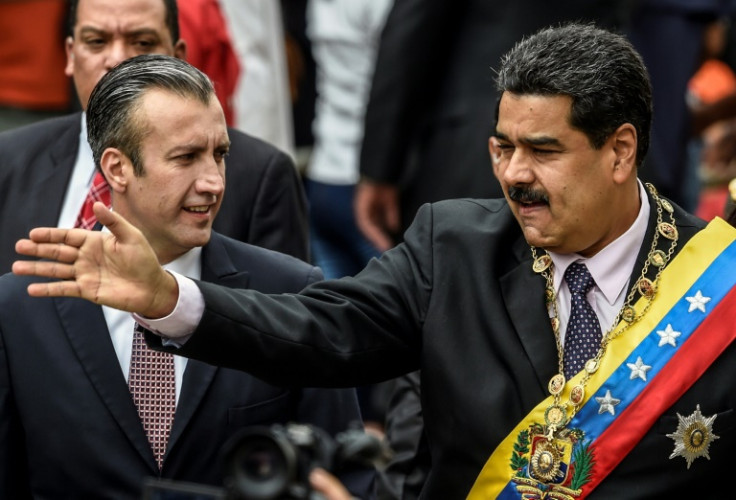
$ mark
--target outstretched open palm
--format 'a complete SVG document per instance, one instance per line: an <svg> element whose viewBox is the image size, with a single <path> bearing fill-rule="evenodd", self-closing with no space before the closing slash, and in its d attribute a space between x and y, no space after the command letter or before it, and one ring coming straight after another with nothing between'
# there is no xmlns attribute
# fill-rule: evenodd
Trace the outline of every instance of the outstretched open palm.
<svg viewBox="0 0 736 500"><path fill-rule="evenodd" d="M52 278L56 281L29 284L28 292L31 296L44 297L58 296L83 298L98 304L137 313L149 317L162 317L171 312L175 306L178 293L176 282L160 265L154 252L141 232L118 214L107 210L103 204L98 202L94 208L96 217L111 232L89 231L80 229L38 228L32 230L28 239L18 240L15 250L20 254L45 259L38 261L15 261L12 271L17 274Z"/></svg>

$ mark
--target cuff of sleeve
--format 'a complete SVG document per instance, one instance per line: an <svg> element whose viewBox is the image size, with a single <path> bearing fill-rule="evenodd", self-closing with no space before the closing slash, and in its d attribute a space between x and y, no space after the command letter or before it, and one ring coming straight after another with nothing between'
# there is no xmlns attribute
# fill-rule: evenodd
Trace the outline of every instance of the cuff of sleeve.
<svg viewBox="0 0 736 500"><path fill-rule="evenodd" d="M199 289L193 280L177 273L172 271L167 271L174 277L178 284L179 292L177 303L174 310L167 316L157 319L146 318L134 313L133 316L136 321L152 332L164 338L163 344L181 346L189 339L199 323L204 311L204 299Z"/></svg>

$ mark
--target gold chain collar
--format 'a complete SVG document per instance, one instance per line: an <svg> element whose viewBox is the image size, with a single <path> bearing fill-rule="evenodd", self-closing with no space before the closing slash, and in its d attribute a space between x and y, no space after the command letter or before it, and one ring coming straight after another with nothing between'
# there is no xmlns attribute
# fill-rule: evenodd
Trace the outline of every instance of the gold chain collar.
<svg viewBox="0 0 736 500"><path fill-rule="evenodd" d="M657 217L657 225L649 252L641 273L634 286L632 286L623 306L617 315L612 325L602 337L601 345L595 356L587 361L584 366L584 375L580 383L572 388L568 402L561 403L561 394L567 382L564 373L564 349L560 340L557 296L554 290L553 278L554 268L550 255L546 252L537 258L536 247L531 247L534 272L542 275L546 280L545 298L547 305L552 311L551 324L555 337L558 354L558 373L551 378L548 384L548 391L555 399L545 412L545 420L548 436L551 440L557 431L562 430L578 411L585 397L585 389L590 378L597 370L610 342L623 333L646 314L656 294L660 276L673 254L677 244L678 232L676 228L673 207L667 200L660 198L654 186L648 183L646 185L656 203ZM637 314L633 306L640 295L648 300L641 312ZM666 253L658 248L660 235L670 241L669 249ZM653 280L646 278L651 265L657 270ZM671 222L662 222L663 210L668 212Z"/></svg>

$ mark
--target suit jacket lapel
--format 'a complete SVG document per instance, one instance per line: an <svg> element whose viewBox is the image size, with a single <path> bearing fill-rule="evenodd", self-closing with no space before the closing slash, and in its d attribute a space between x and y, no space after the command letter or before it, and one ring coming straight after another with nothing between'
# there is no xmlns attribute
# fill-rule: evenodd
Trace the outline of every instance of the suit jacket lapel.
<svg viewBox="0 0 736 500"><path fill-rule="evenodd" d="M33 191L43 198L44 202L35 204L36 215L30 220L36 221L36 225L56 225L62 206L69 180L73 171L79 148L79 136L81 129L81 113L75 113L67 118L69 126L60 133L53 141L48 151L48 162L39 164L39 169L34 173L35 185Z"/></svg>
<svg viewBox="0 0 736 500"><path fill-rule="evenodd" d="M649 257L652 241L657 231L657 204L647 189L647 194L650 205L650 212L647 229L628 285L629 290L635 286L641 275L644 266ZM678 240L672 256L674 258L687 241L705 226L705 222L688 214L678 207L674 205L674 214L675 222L678 232ZM672 241L660 235L657 247L658 249L668 253ZM648 270L647 277L653 280L656 275L656 270L651 264ZM671 223L671 219L666 211L662 209L662 222Z"/></svg>
<svg viewBox="0 0 736 500"><path fill-rule="evenodd" d="M101 307L84 300L69 298L54 299L63 328L80 362L93 386L117 423L147 464L157 473L158 469L123 374L119 368L119 364L109 333Z"/></svg>
<svg viewBox="0 0 736 500"><path fill-rule="evenodd" d="M178 404L167 447L168 451L172 449L181 437L196 410L201 403L219 368L202 362L189 359L187 364L184 375ZM233 263L225 247L224 238L213 231L211 241L203 248L202 257L202 280L234 288L248 288L249 274L245 272L239 272Z"/></svg>
<svg viewBox="0 0 736 500"><path fill-rule="evenodd" d="M546 391L547 383L553 374L557 372L558 358L554 336L546 307L544 303L545 281L541 276L533 272L531 253L528 245L522 236L513 244L512 251L519 264L500 279L502 294L506 309L514 326L525 351L534 368L534 372L541 387Z"/></svg>

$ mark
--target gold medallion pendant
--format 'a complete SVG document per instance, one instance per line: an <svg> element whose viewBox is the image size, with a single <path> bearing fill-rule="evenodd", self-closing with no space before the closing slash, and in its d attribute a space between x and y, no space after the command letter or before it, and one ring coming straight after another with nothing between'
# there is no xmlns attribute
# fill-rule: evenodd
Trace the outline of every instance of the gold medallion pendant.
<svg viewBox="0 0 736 500"><path fill-rule="evenodd" d="M588 374L592 374L596 372L599 366L598 361L594 359L590 359L592 360L589 360L585 363L584 368Z"/></svg>
<svg viewBox="0 0 736 500"><path fill-rule="evenodd" d="M571 389L570 396L570 402L576 406L581 404L584 399L585 395L585 387L582 385L576 385Z"/></svg>
<svg viewBox="0 0 736 500"><path fill-rule="evenodd" d="M566 464L562 461L569 463L569 459L571 447L569 440L557 442L541 436L533 436L531 455L529 471L530 477L544 483L556 482L566 478L567 466L563 473L562 466Z"/></svg>
<svg viewBox="0 0 736 500"><path fill-rule="evenodd" d="M662 207L668 212L670 213L670 214L674 212L674 208L669 201L663 198L660 198L660 202Z"/></svg>
<svg viewBox="0 0 736 500"><path fill-rule="evenodd" d="M547 254L545 254L535 259L532 266L533 271L537 273L541 273L548 269L552 263L552 258Z"/></svg>
<svg viewBox="0 0 736 500"><path fill-rule="evenodd" d="M700 411L700 407L698 404L694 413L686 417L684 417L678 413L678 426L675 432L666 436L674 440L675 444L675 448L669 458L672 459L678 456L682 456L687 462L687 469L689 469L694 460L700 457L704 457L710 461L708 452L711 443L720 437L713 433L712 427L717 415L713 415L709 417L704 417Z"/></svg>
<svg viewBox="0 0 736 500"><path fill-rule="evenodd" d="M666 222L662 222L658 224L657 228L660 234L666 238L673 240L677 240L678 236L678 231L674 225Z"/></svg>
<svg viewBox="0 0 736 500"><path fill-rule="evenodd" d="M646 278L642 278L637 282L637 287L640 293L644 296L648 298L653 297L656 291L655 287L652 281Z"/></svg>
<svg viewBox="0 0 736 500"><path fill-rule="evenodd" d="M578 429L564 429L551 438L548 426L533 424L518 435L510 463L511 468L515 471L512 481L522 498L549 499L577 499L581 494L583 485L589 482L594 463L592 451L589 447L590 443L583 440L584 432Z"/></svg>
<svg viewBox="0 0 736 500"><path fill-rule="evenodd" d="M666 254L661 250L654 250L649 257L649 262L657 267L663 267L667 260Z"/></svg>
<svg viewBox="0 0 736 500"><path fill-rule="evenodd" d="M557 405L550 405L546 410L544 416L545 422L549 428L555 429L564 427L567 423L567 415L564 407Z"/></svg>
<svg viewBox="0 0 736 500"><path fill-rule="evenodd" d="M631 306L630 305L626 305L622 310L621 315L622 319L628 323L633 323L636 319L636 313L635 309Z"/></svg>
<svg viewBox="0 0 736 500"><path fill-rule="evenodd" d="M565 378L563 374L558 373L553 376L550 380L548 384L548 391L553 395L559 395L564 387L566 382Z"/></svg>

